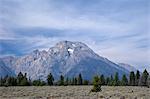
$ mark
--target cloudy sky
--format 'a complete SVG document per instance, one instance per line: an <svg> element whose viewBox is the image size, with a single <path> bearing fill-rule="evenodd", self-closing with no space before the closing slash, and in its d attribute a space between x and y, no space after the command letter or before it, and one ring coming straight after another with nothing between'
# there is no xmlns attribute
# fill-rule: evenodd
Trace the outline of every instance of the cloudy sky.
<svg viewBox="0 0 150 99"><path fill-rule="evenodd" d="M118 63L121 62L130 64L142 70L142 69L146 68L150 70L150 19L149 0L27 0L0 0L0 56L14 55L18 56L23 55L30 52L35 49L46 50L50 47L55 45L55 43L62 40L79 41L85 43L97 53L102 56L106 57L114 62Z"/></svg>

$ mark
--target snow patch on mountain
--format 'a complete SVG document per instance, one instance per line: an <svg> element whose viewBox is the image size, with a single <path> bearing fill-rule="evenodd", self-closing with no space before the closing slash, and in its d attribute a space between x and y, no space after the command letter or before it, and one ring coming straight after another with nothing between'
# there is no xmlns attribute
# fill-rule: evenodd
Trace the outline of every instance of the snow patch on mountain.
<svg viewBox="0 0 150 99"><path fill-rule="evenodd" d="M74 50L69 48L68 51L70 54L74 54L73 53Z"/></svg>

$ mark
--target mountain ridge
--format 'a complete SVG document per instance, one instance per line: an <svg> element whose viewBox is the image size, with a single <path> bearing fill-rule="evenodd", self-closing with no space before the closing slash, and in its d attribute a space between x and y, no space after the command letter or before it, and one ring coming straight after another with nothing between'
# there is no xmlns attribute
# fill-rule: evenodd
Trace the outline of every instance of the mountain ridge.
<svg viewBox="0 0 150 99"><path fill-rule="evenodd" d="M27 76L31 78L32 79L41 79L45 80L47 76L50 72L53 74L56 79L58 79L60 75L64 75L66 77L71 77L76 76L80 73L82 74L85 79L92 79L93 76L96 75L104 74L106 76L114 75L117 71L118 72L120 77L124 74L129 74L129 71L121 67L117 64L112 62L106 58L102 57L97 54L85 44L80 42L63 41L56 43L57 44L53 47L49 48L49 50L48 51L42 50L44 51L35 50L32 52L26 55L19 57L15 58L11 58L6 61L6 60L2 59L5 65L9 65L9 69L10 68L17 74L20 72L27 73ZM11 63L10 61L11 59Z"/></svg>
<svg viewBox="0 0 150 99"><path fill-rule="evenodd" d="M128 64L124 63L118 63L118 65L128 70L128 71L132 71L137 72L135 71L139 70L134 67Z"/></svg>

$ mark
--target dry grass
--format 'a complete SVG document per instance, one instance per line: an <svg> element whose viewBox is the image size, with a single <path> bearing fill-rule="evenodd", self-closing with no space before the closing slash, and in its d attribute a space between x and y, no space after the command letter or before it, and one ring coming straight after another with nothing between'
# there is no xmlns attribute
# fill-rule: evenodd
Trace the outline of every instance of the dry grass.
<svg viewBox="0 0 150 99"><path fill-rule="evenodd" d="M94 93L90 93L90 88L91 90L92 86L50 86L36 87L33 86L29 87L0 87L0 99L150 99L150 88L140 87L123 87L117 86L119 87L113 87L103 86L102 88L102 92Z"/></svg>

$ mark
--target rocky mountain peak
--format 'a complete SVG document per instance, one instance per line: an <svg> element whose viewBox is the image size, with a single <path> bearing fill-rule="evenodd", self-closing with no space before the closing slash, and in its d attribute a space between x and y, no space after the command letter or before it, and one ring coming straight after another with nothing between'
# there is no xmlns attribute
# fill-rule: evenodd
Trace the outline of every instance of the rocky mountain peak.
<svg viewBox="0 0 150 99"><path fill-rule="evenodd" d="M104 74L105 76L109 76L115 74L117 71L121 76L124 74L129 72L112 62L107 59L102 57L97 54L85 44L80 42L62 41L60 42L58 42L55 46L50 48L48 51L44 51L34 50L33 52L15 59L10 62L2 59L3 63L2 61L1 64L6 66L9 62L10 65L9 66L17 75L21 70L23 73L27 73L27 77L28 76L32 79L40 79L38 78L45 80L47 76L50 72L53 74L56 79L58 79L61 74L67 77L73 77L81 73L85 79L90 79L95 75L100 74Z"/></svg>
<svg viewBox="0 0 150 99"><path fill-rule="evenodd" d="M75 42L67 41L61 41L57 43L55 47L57 47L61 49L65 48L63 49L74 48L72 49L79 48L84 48L89 49L88 46L83 43L79 42Z"/></svg>

